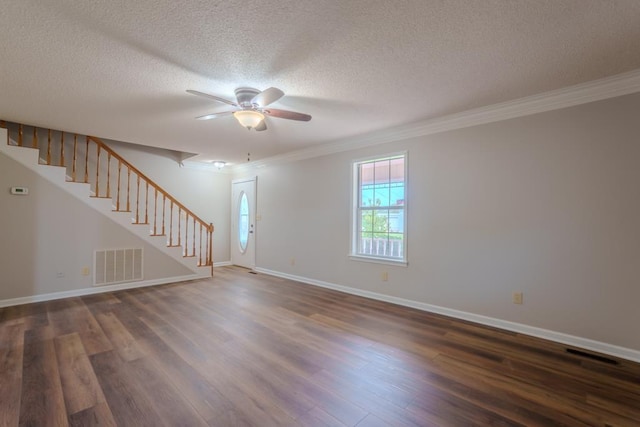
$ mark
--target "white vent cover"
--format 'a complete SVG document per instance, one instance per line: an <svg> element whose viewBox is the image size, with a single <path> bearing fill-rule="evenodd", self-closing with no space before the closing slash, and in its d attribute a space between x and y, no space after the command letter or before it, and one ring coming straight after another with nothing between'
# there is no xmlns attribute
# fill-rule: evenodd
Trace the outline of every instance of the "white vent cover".
<svg viewBox="0 0 640 427"><path fill-rule="evenodd" d="M143 279L142 268L142 259L143 251L141 247L134 249L99 250L95 251L94 282L96 286L121 283L139 280Z"/></svg>

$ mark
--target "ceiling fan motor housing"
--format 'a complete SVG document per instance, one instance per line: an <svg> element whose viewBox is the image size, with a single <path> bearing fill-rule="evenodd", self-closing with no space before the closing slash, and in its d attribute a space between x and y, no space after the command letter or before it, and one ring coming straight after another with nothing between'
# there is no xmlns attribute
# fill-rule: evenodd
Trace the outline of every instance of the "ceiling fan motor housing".
<svg viewBox="0 0 640 427"><path fill-rule="evenodd" d="M235 94L239 105L244 108L254 108L258 106L251 103L252 99L261 92L257 89L245 87L240 87L235 90Z"/></svg>

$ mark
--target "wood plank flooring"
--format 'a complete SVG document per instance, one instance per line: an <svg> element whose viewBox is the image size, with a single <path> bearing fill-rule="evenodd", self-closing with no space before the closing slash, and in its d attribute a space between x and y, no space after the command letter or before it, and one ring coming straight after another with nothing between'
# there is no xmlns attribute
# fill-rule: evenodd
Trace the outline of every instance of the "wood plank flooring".
<svg viewBox="0 0 640 427"><path fill-rule="evenodd" d="M619 359L615 365L570 354L559 344L268 276L250 274L244 269L229 267L216 269L214 279L103 294L0 309L0 426L332 426L601 426L640 426L640 365Z"/></svg>

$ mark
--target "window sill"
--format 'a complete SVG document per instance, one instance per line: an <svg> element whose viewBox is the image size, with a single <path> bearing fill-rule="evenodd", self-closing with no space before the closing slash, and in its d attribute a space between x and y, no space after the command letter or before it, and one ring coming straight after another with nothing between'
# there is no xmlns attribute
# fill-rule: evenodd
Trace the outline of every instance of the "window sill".
<svg viewBox="0 0 640 427"><path fill-rule="evenodd" d="M349 257L352 261L366 262L378 264L393 265L393 266L406 267L408 266L408 262L405 260L397 260L385 258L374 257L359 255L350 254Z"/></svg>

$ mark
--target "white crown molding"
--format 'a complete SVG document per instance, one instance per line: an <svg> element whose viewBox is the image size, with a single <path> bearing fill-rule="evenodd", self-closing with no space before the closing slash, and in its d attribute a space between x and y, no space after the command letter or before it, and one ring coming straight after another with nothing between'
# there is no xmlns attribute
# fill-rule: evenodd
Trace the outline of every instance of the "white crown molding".
<svg viewBox="0 0 640 427"><path fill-rule="evenodd" d="M359 289L281 272L257 267L253 270L262 273L292 280L302 283L334 290L363 297L413 308L424 311L443 315L497 328L540 338L559 343L640 363L640 351L589 339L518 323L490 317L443 307Z"/></svg>
<svg viewBox="0 0 640 427"><path fill-rule="evenodd" d="M190 275L172 277L119 284L79 289L77 290L65 291L43 294L0 300L0 308L5 307L33 303L74 297L95 294L138 288L195 280L210 278L209 274L204 275L198 274L192 274Z"/></svg>
<svg viewBox="0 0 640 427"><path fill-rule="evenodd" d="M640 69L527 97L436 118L417 123L391 128L354 137L338 140L244 164L232 166L230 170L234 173L240 173L246 170L327 155L416 137L428 135L535 114L640 92Z"/></svg>

